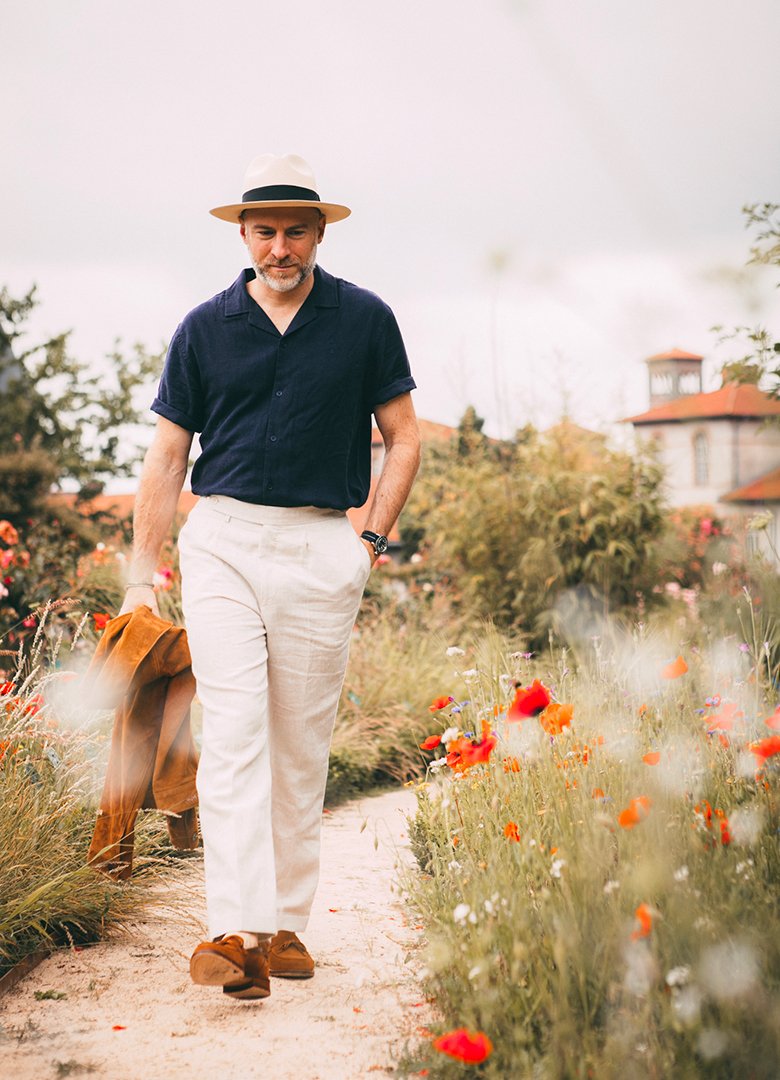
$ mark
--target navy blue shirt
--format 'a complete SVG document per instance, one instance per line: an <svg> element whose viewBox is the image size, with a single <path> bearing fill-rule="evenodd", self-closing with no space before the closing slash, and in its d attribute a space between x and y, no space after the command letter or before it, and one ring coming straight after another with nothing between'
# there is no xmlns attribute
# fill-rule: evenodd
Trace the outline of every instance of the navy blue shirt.
<svg viewBox="0 0 780 1080"><path fill-rule="evenodd" d="M189 312L173 336L152 410L181 427L200 434L201 453L192 470L192 491L199 495L222 494L248 502L284 506L314 506L341 509L362 505L368 497L371 471L371 415L375 407L415 388L402 338L392 311L378 296L316 268L311 291L283 336L245 288L256 274L245 269L231 287Z"/></svg>

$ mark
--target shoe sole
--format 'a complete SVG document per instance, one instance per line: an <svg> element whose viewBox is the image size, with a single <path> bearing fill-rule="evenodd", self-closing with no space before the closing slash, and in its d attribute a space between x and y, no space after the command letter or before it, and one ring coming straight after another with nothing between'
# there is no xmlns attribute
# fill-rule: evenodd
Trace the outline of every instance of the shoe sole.
<svg viewBox="0 0 780 1080"><path fill-rule="evenodd" d="M267 998L270 994L270 988L253 982L248 985L241 984L230 986L223 986L223 993L231 998L243 1000Z"/></svg>
<svg viewBox="0 0 780 1080"><path fill-rule="evenodd" d="M196 956L192 957L190 963L190 973L192 981L197 985L212 986L228 986L243 982L246 977L243 968L237 965L222 955L215 953L201 953Z"/></svg>
<svg viewBox="0 0 780 1080"><path fill-rule="evenodd" d="M270 970L270 977L297 979L306 979L314 977L314 971L286 971Z"/></svg>

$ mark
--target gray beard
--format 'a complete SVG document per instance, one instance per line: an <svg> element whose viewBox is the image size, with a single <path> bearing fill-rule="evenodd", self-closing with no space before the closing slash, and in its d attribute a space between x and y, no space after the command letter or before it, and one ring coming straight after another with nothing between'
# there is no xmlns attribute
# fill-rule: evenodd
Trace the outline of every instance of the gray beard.
<svg viewBox="0 0 780 1080"><path fill-rule="evenodd" d="M253 265L257 278L275 292L284 293L294 290L312 273L316 265L317 251L316 245L308 261L300 266L297 273L283 279L275 277L267 272L262 265L253 261Z"/></svg>

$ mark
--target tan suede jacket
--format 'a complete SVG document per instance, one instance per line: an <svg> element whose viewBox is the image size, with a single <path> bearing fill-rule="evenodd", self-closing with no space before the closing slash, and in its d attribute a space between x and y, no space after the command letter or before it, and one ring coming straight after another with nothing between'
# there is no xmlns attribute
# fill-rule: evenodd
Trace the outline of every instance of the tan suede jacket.
<svg viewBox="0 0 780 1080"><path fill-rule="evenodd" d="M190 707L195 688L185 630L157 617L145 604L108 622L86 675L87 700L92 708L116 708L108 766L99 812L87 859L96 867L124 880L131 875L135 821L139 808L154 808L170 812L167 821L172 843L179 849L195 848L198 843L195 778L197 765L197 754L190 728Z"/></svg>

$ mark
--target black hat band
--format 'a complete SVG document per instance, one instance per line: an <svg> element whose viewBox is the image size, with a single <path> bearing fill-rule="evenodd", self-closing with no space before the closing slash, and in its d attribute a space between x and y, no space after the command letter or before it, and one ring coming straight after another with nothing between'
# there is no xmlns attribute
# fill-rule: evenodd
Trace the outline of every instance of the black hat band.
<svg viewBox="0 0 780 1080"><path fill-rule="evenodd" d="M312 189L291 185L270 185L252 189L244 193L242 197L242 202L257 202L291 200L321 202L320 198L317 192Z"/></svg>

